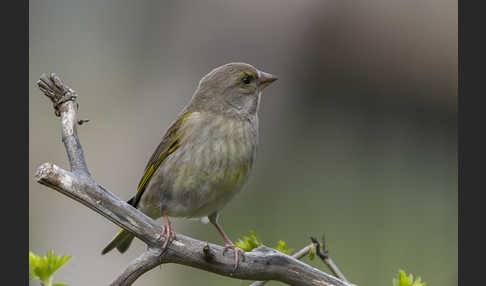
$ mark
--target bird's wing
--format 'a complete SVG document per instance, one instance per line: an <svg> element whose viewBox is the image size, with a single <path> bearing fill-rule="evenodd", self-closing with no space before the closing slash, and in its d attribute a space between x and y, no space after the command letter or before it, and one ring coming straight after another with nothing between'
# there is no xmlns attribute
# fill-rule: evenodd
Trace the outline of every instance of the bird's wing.
<svg viewBox="0 0 486 286"><path fill-rule="evenodd" d="M162 140L154 152L146 165L145 172L139 183L136 195L131 199L127 202L136 208L150 180L155 172L164 160L179 147L183 139L179 131L183 125L185 119L186 119L192 114L188 112L179 117L171 126L167 131Z"/></svg>

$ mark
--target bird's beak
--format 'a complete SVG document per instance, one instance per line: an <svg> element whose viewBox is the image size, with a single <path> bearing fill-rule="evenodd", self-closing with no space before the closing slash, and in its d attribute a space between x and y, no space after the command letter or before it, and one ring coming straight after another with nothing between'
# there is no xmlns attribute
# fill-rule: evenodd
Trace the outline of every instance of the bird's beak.
<svg viewBox="0 0 486 286"><path fill-rule="evenodd" d="M270 84L278 79L277 77L271 74L260 71L259 72L259 80L261 89L263 89L269 85Z"/></svg>

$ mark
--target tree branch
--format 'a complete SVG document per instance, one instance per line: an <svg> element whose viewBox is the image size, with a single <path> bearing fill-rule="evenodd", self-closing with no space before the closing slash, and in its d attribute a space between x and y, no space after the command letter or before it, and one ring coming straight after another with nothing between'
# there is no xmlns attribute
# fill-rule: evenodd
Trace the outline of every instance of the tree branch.
<svg viewBox="0 0 486 286"><path fill-rule="evenodd" d="M349 286L352 285L306 264L292 257L265 246L263 246L246 253L244 261L240 262L238 268L234 270L234 260L229 255L223 256L223 247L194 239L177 233L176 240L172 241L166 249L162 252L162 245L166 238L161 236L162 230L161 226L141 212L120 199L100 185L95 182L88 169L77 133L77 127L80 123L77 119L78 106L76 101L77 97L76 93L62 82L54 73L49 76L43 74L38 82L39 87L53 102L55 114L61 117L62 129L62 138L70 163L71 171L65 170L51 163L44 163L38 169L35 176L37 182L55 190L83 204L128 231L147 244L148 248L146 252L130 263L127 267L111 285L131 285L137 278L158 265L166 263L175 263L190 266L229 277L247 280L274 280L293 285L326 285Z"/></svg>
<svg viewBox="0 0 486 286"><path fill-rule="evenodd" d="M306 246L291 256L296 259L300 259L307 255L315 245L316 244L312 243L311 244ZM249 285L251 286L261 286L265 285L268 281L256 281L253 283Z"/></svg>
<svg viewBox="0 0 486 286"><path fill-rule="evenodd" d="M306 246L291 256L296 259L300 259L309 254L314 246L316 250L316 253L320 259L324 262L337 277L343 281L348 282L344 275L330 257L328 252L327 245L325 242L324 237L322 239L322 245L318 240L313 237L311 237L312 244ZM264 285L269 281L256 281L249 286L262 286ZM350 283L350 285L356 285Z"/></svg>

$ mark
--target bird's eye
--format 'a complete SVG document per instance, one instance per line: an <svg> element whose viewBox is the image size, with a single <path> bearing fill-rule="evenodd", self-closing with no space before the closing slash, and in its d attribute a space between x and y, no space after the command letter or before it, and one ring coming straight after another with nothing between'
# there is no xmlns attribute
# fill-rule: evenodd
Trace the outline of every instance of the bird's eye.
<svg viewBox="0 0 486 286"><path fill-rule="evenodd" d="M242 82L246 84L249 84L251 81L252 77L249 75L247 74L242 78Z"/></svg>

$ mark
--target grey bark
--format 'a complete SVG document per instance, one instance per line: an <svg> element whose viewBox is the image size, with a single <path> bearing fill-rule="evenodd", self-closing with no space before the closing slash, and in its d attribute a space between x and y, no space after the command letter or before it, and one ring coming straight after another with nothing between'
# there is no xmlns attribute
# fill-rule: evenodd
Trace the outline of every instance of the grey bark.
<svg viewBox="0 0 486 286"><path fill-rule="evenodd" d="M308 245L291 256L296 259L300 259L307 255L311 250L313 246L314 247L315 247L314 243L309 245ZM249 285L252 286L261 286L265 285L268 281L256 281Z"/></svg>
<svg viewBox="0 0 486 286"><path fill-rule="evenodd" d="M291 285L323 285L350 286L350 284L304 263L292 257L265 246L260 247L245 254L245 258L235 270L232 254L223 255L223 247L198 240L179 234L164 251L162 247L165 237L161 236L162 230L161 226L141 212L120 199L95 181L89 172L77 133L77 126L84 121L78 121L77 116L78 105L76 101L77 97L75 91L68 87L54 74L48 76L43 74L38 82L39 87L53 102L56 115L61 117L62 131L62 139L69 159L71 170L67 171L51 163L44 163L38 169L35 176L37 182L57 191L83 204L134 235L147 244L147 251L130 263L124 271L110 285L131 285L135 280L146 272L161 264L170 263L182 264L233 278L248 280L275 280Z"/></svg>

